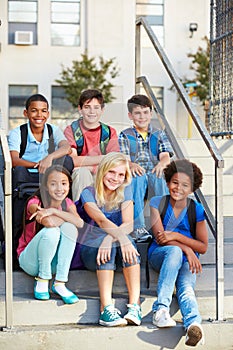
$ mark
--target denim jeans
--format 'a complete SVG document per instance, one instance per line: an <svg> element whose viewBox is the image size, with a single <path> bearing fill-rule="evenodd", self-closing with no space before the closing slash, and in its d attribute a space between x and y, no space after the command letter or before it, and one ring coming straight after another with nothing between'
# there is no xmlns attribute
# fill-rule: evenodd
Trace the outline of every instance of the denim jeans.
<svg viewBox="0 0 233 350"><path fill-rule="evenodd" d="M21 268L27 273L32 276L38 276L43 279L51 279L53 274L55 274L55 279L59 281L67 282L69 270L74 250L76 245L77 235L77 229L72 223L65 222L59 227L44 228L37 233L22 252L19 257L19 263Z"/></svg>
<svg viewBox="0 0 233 350"><path fill-rule="evenodd" d="M132 263L124 262L122 256L121 247L120 249L119 243L113 243L112 247L111 252L110 260L103 264L97 265L96 258L98 253L99 247L99 245L97 248L96 244L92 246L83 245L81 248L81 258L84 264L85 268L91 271L102 270L115 270L120 267L124 267L123 268L132 266L138 264L140 264L140 257L137 256L137 261ZM128 236L132 244L136 249L136 243L135 243L130 236Z"/></svg>
<svg viewBox="0 0 233 350"><path fill-rule="evenodd" d="M168 189L165 181L163 177L159 178L155 174L149 173L142 176L133 177L132 182L133 195L134 203L134 229L145 227L144 210L144 202L145 196L148 189L148 197L149 199L154 196L162 196L168 194Z"/></svg>
<svg viewBox="0 0 233 350"><path fill-rule="evenodd" d="M176 285L176 294L183 320L184 327L186 328L194 322L201 323L201 316L200 316L194 290L196 281L196 274L190 272L188 262L183 260L183 252L178 246L161 246L154 249L148 258L151 265L159 274L157 289L157 299L154 303L152 309L154 312L161 308L166 308L169 310L172 299L174 288Z"/></svg>

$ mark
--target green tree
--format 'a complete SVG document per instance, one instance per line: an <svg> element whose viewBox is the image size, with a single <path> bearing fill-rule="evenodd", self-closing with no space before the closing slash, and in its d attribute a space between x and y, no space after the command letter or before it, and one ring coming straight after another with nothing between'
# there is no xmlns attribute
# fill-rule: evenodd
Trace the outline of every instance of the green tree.
<svg viewBox="0 0 233 350"><path fill-rule="evenodd" d="M210 45L209 40L206 36L202 39L204 40L206 44L206 48L198 47L198 48L196 53L194 54L188 53L188 57L192 58L192 61L190 67L191 70L195 71L195 77L192 79L183 81L184 85L188 83L196 83L197 85L195 89L196 93L200 100L204 105L204 102L208 99L209 95L209 75L210 53Z"/></svg>
<svg viewBox="0 0 233 350"><path fill-rule="evenodd" d="M78 104L78 99L82 91L86 89L92 88L100 90L104 96L105 102L112 102L115 98L111 92L112 87L114 86L111 81L119 75L119 70L115 62L115 58L113 58L106 60L100 55L96 61L96 57L88 57L87 53L81 54L81 59L72 61L72 67L65 67L62 64L62 70L60 74L61 78L56 80L57 83L64 88L67 96L67 100L71 103L74 108L76 108Z"/></svg>

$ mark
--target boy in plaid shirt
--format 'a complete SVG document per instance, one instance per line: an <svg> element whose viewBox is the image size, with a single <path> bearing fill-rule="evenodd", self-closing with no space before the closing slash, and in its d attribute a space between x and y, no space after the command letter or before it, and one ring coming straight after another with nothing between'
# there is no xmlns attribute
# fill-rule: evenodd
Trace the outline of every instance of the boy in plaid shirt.
<svg viewBox="0 0 233 350"><path fill-rule="evenodd" d="M150 199L153 196L161 196L168 193L166 183L164 179L163 172L164 168L170 163L170 158L173 154L171 147L166 135L163 131L154 129L151 124L152 114L152 104L148 97L144 95L138 94L131 97L127 103L129 119L133 121L133 126L122 131L119 136L120 151L128 156L130 160L130 167L133 177L132 181L134 202L134 231L133 236L138 242L148 240L151 236L146 229L144 215L144 200L147 194Z"/></svg>

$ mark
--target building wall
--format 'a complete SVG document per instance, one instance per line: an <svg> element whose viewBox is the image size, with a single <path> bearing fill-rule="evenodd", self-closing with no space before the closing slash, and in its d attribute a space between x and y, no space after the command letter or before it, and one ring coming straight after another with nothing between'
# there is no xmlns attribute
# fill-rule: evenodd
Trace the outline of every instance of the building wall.
<svg viewBox="0 0 233 350"><path fill-rule="evenodd" d="M114 103L107 106L103 119L119 128L121 124L128 123L126 107L126 101L134 92L134 70L135 22L136 0L91 0L81 1L81 47L62 47L50 46L50 0L39 0L38 25L38 46L28 46L8 45L7 0L0 0L0 18L2 22L0 29L0 41L1 45L0 58L0 106L4 121L4 127L8 132L8 85L37 84L39 92L45 95L51 101L51 87L59 76L61 65L70 66L72 61L78 59L86 48L90 56L97 56L102 55L106 59L116 57L116 61L120 69L120 75L114 81L114 94L117 98ZM192 77L189 67L190 61L187 57L188 52L194 53L202 43L202 38L209 33L209 0L198 0L194 2L182 0L164 0L164 48L175 70L180 77ZM180 134L185 134L185 129L176 94L170 88L172 84L157 58L154 51L151 47L145 47L142 52L142 75L146 75L152 86L164 86L164 110L174 128L179 130ZM189 22L198 22L198 31L190 39ZM148 46L145 41L144 45Z"/></svg>

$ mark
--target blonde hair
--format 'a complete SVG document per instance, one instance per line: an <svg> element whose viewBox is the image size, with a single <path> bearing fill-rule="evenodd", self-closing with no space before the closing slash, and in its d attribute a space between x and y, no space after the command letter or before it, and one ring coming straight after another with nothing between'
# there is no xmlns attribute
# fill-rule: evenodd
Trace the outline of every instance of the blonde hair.
<svg viewBox="0 0 233 350"><path fill-rule="evenodd" d="M111 152L104 156L104 157L99 164L96 175L95 181L96 197L97 204L100 208L106 205L106 202L104 198L104 188L103 179L107 172L113 168L119 166L120 164L124 164L126 168L125 177L124 183L115 190L115 193L111 202L107 204L108 210L114 209L119 207L120 203L124 200L124 191L125 187L131 183L131 174L129 166L128 160L124 154L117 152Z"/></svg>

